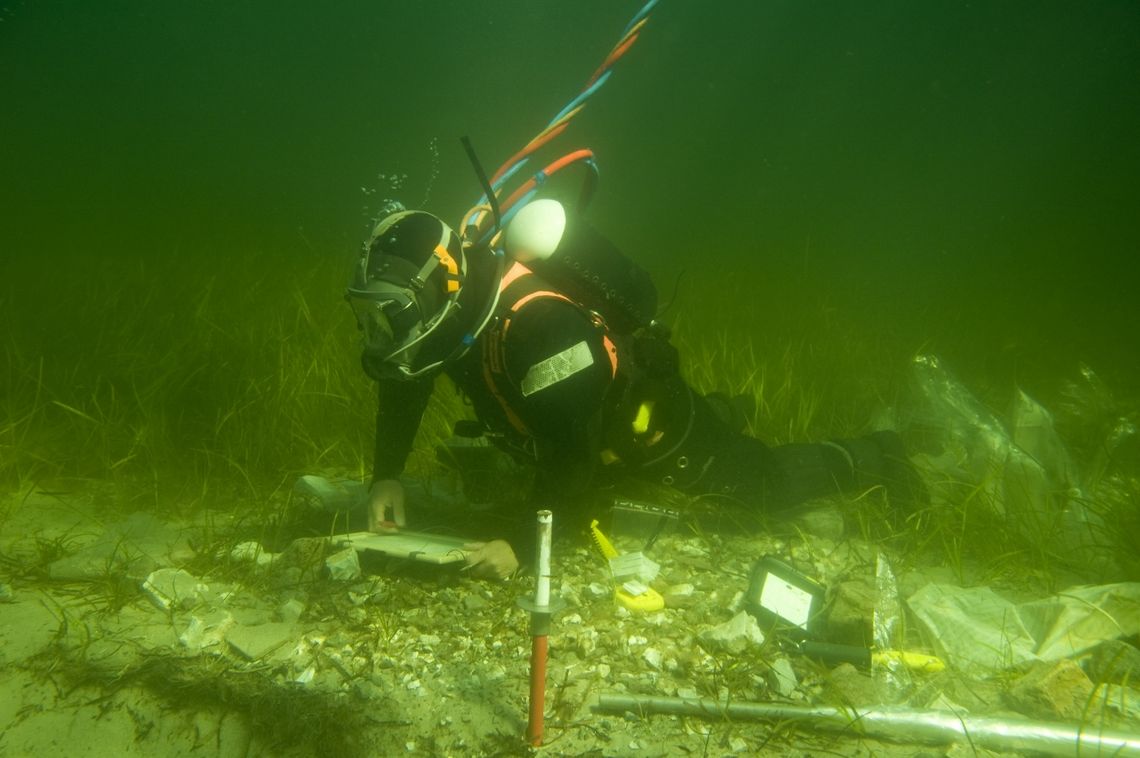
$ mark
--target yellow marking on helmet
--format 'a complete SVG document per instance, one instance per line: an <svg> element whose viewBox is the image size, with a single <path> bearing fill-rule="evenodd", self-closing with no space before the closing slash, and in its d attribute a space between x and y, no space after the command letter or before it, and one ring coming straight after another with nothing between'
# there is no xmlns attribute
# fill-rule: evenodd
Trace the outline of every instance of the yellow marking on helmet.
<svg viewBox="0 0 1140 758"><path fill-rule="evenodd" d="M433 252L440 260L448 274L445 285L447 293L453 293L458 291L460 287L458 279L459 272L458 265L453 257L444 245L440 244L435 247Z"/></svg>
<svg viewBox="0 0 1140 758"><path fill-rule="evenodd" d="M631 424L632 430L635 435L640 435L644 434L649 430L649 426L654 403L653 401L647 401L640 404L635 417Z"/></svg>

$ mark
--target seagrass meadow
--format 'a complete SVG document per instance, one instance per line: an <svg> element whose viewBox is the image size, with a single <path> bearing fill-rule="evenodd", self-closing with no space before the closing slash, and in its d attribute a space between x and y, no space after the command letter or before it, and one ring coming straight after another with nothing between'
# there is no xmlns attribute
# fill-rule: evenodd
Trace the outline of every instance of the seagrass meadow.
<svg viewBox="0 0 1140 758"><path fill-rule="evenodd" d="M290 7L267 2L167 4L48 0L0 7L0 587L0 757L67 748L135 755L311 755L331 745L346 754L529 754L524 742L526 619L513 600L531 586L525 575L499 587L385 561L350 586L322 574L326 536L361 524L306 512L291 493L298 476L370 477L376 389L360 369L358 329L342 295L361 242L383 206L392 199L456 223L482 191L458 139L468 135L489 171L519 149L579 90L640 4L597 0L366 2ZM845 438L888 427L902 434L933 497L922 508L901 513L876 489L821 504L825 523L788 513L736 520L740 505L638 490L635 496L699 516L672 541L664 574L701 596L654 626L614 611L611 595L586 589L608 580L585 535L560 535L556 551L578 621L550 646L574 651L552 667L548 712L553 755L914 754L914 744L852 732L826 736L788 720L762 726L675 716L607 718L590 711L594 696L618 686L628 692L804 703L928 706L937 691L961 706L1057 721L1059 715L1020 708L1011 670L861 694L840 687L823 665L794 663L799 695L770 684L774 641L747 659L694 646L734 601L721 585L742 579L762 546L840 585L887 555L907 589L927 580L997 589L1020 601L1052 596L1069 586L1140 582L1140 296L1140 5L1116 2L658 2L634 46L548 154L591 147L601 171L589 218L654 277L685 375L698 391L736 397L749 433L773 444ZM257 597L224 623L178 603L154 613L135 560L183 568L222 595ZM423 481L449 476L436 451L470 407L440 379L407 468ZM1092 676L1072 723L1140 733L1134 674L1107 683ZM288 628L279 650L308 650L303 662L242 646L233 629ZM289 562L291 574L243 562L236 547L253 543ZM110 538L119 541L87 574L60 567ZM154 533L181 534L153 552L126 527L144 518ZM441 717L442 681L479 708ZM573 194L579 177L569 168L552 187ZM938 649L911 617L907 639ZM1137 629L1121 620L1123 644L1136 654ZM479 513L450 513L452 526Z"/></svg>

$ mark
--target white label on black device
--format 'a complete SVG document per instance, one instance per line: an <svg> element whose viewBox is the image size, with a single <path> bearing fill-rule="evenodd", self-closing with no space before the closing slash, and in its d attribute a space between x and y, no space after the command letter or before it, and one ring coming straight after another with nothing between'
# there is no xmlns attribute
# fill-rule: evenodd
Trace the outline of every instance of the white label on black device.
<svg viewBox="0 0 1140 758"><path fill-rule="evenodd" d="M760 605L770 612L775 614L786 621L806 630L810 618L813 595L777 576L769 572L764 580L760 596Z"/></svg>

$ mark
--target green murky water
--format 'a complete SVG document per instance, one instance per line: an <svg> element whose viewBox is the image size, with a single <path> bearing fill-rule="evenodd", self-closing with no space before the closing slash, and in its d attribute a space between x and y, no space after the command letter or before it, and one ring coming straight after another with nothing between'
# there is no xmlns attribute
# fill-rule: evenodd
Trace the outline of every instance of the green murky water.
<svg viewBox="0 0 1140 758"><path fill-rule="evenodd" d="M394 197L454 220L480 194L458 140L468 134L490 167L515 151L571 97L607 51L635 6L608 2L341 2L320 10L269 3L12 2L1 8L0 227L9 453L23 458L13 477L131 468L149 454L151 468L198 457L192 450L221 448L227 460L266 472L306 466L317 443L282 449L257 420L331 392L341 398L332 422L325 405L296 411L297 425L329 437L369 414L367 386L354 370L353 329L339 298L347 264L382 198ZM657 276L664 291L684 271L674 318L696 320L711 340L723 325L733 346L754 334L769 346L786 337L811 355L866 353L888 375L919 349L935 351L988 402L1004 404L1016 383L1049 402L1086 361L1122 399L1136 398L1140 361L1134 327L1140 162L1140 9L1123 2L690 3L664 1L635 48L558 144L596 150L604 178L592 212L597 222ZM112 451L104 461L42 430L85 418L122 426L91 445ZM800 364L805 378L835 390L870 379L826 375L827 361ZM332 458L349 465L368 438L366 421ZM295 378L317 364L324 389L295 388Z"/></svg>

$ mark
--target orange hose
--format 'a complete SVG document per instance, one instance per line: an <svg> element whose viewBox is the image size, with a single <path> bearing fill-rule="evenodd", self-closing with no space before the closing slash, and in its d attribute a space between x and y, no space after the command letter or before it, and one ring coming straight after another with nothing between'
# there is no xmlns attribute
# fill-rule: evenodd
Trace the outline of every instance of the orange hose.
<svg viewBox="0 0 1140 758"><path fill-rule="evenodd" d="M590 86L630 48L635 41L642 26L648 21L647 17L634 26L627 34L614 48L603 62L586 83L586 89Z"/></svg>
<svg viewBox="0 0 1140 758"><path fill-rule="evenodd" d="M544 167L540 173L548 177L565 166L576 161L593 157L593 152L588 149L579 149L556 160ZM519 187L500 205L500 212L505 213L522 197L536 186L538 181L534 176Z"/></svg>
<svg viewBox="0 0 1140 758"><path fill-rule="evenodd" d="M585 105L586 97L581 103L549 125L533 139L501 165L489 181L493 185L498 183L506 173L551 141L563 132L569 123ZM589 79L578 97L582 97L635 43L641 30L650 18L647 8L643 8L642 12L647 14L629 29L611 50L602 63ZM503 211L536 186L537 181L533 178L511 194L506 205L499 210ZM477 229L481 232L486 214L484 210L477 219ZM543 171L548 174L566 164L561 162L559 165L552 164ZM501 189L494 191L496 196L500 194Z"/></svg>
<svg viewBox="0 0 1140 758"><path fill-rule="evenodd" d="M552 129L545 131L536 137L501 166L491 179L491 184L494 185L505 172L521 160L544 145L563 132L569 123L564 120Z"/></svg>

